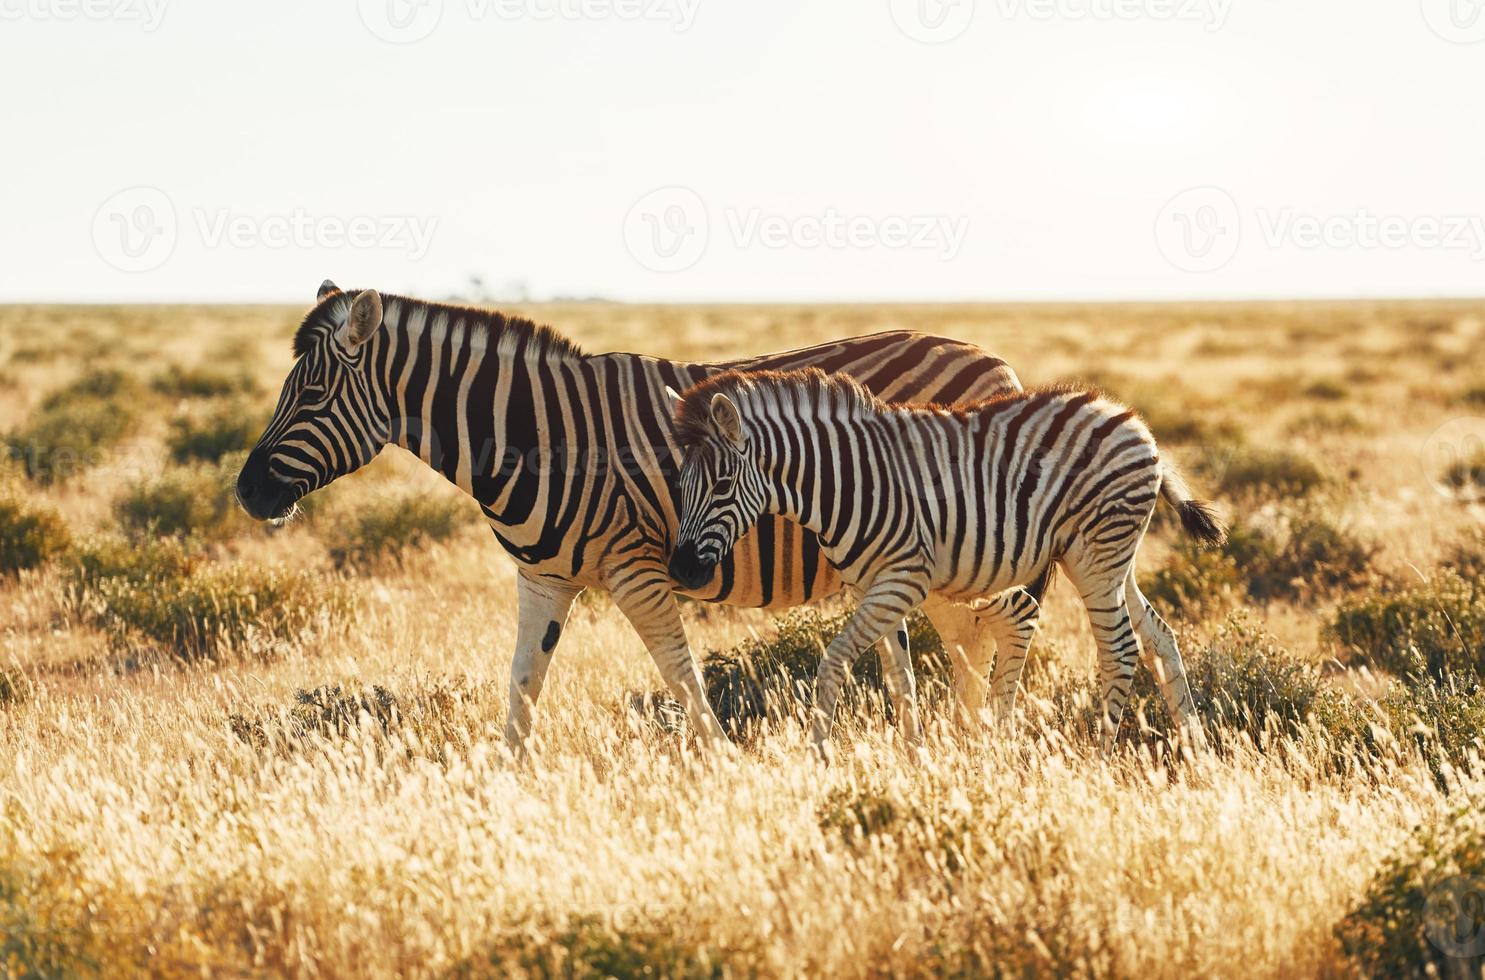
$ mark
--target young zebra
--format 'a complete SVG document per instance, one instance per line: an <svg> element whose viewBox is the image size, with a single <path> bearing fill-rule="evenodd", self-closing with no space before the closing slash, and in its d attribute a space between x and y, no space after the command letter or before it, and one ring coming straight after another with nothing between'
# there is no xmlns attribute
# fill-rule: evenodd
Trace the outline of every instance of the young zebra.
<svg viewBox="0 0 1485 980"><path fill-rule="evenodd" d="M885 398L975 401L1020 386L1007 363L970 344L901 330L720 364L684 362L626 353L588 354L550 328L497 313L367 291L344 292L328 281L294 337L294 355L276 409L238 476L236 491L243 508L256 519L282 519L302 498L366 464L389 443L418 456L478 502L499 543L518 562L516 646L512 660L506 737L519 752L531 728L531 715L575 597L586 588L606 589L640 635L667 683L705 740L725 741L689 649L665 564L677 529L679 452L664 389L683 388L725 368L796 368L813 365L850 374ZM765 519L731 554L711 584L690 594L709 601L768 607L794 606L838 591L842 581L822 555L815 536L783 520ZM973 662L988 662L991 636L1017 628L995 609L940 617L940 631ZM911 702L911 672L903 632L883 642L896 702Z"/></svg>
<svg viewBox="0 0 1485 980"><path fill-rule="evenodd" d="M741 534L763 513L781 514L811 529L860 602L819 666L813 739L823 752L840 688L855 657L929 597L961 603L1030 582L1058 562L1085 603L1100 655L1105 745L1110 744L1128 697L1139 643L1186 740L1199 745L1201 729L1173 633L1141 595L1134 578L1136 552L1159 496L1176 507L1187 532L1206 542L1221 542L1226 531L1206 503L1195 502L1137 414L1094 391L1067 389L1014 393L970 406L887 405L849 378L811 369L788 372L727 372L704 380L679 397L675 415L683 449L681 530L668 569L683 587L704 582ZM1034 602L1023 615L1034 622Z"/></svg>

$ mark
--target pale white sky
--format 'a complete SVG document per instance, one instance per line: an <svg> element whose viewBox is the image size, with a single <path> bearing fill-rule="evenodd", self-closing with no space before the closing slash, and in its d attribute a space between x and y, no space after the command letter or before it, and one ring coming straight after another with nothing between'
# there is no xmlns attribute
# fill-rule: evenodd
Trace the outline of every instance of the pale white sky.
<svg viewBox="0 0 1485 980"><path fill-rule="evenodd" d="M1024 299L1485 294L1485 0L317 0L260 0L0 0L0 300L309 300L320 279L430 296L466 292L474 274L495 294L596 295L629 300Z"/></svg>

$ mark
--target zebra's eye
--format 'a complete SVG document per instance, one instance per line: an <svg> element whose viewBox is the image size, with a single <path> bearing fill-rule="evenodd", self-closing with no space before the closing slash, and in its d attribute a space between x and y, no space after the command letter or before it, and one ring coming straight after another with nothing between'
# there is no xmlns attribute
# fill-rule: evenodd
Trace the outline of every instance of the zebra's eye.
<svg viewBox="0 0 1485 980"><path fill-rule="evenodd" d="M717 480L714 486L714 493L721 495L729 494L732 490L734 485L734 478L730 476L726 476Z"/></svg>
<svg viewBox="0 0 1485 980"><path fill-rule="evenodd" d="M303 397L312 400L317 400L323 397L325 393L325 389L317 385L308 385L303 388L301 393Z"/></svg>

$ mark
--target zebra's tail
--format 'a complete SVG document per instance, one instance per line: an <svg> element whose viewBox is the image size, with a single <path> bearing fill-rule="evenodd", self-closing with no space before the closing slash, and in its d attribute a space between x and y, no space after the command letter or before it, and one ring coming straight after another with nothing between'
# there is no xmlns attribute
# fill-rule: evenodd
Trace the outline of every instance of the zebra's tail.
<svg viewBox="0 0 1485 980"><path fill-rule="evenodd" d="M1162 468L1160 494L1178 513L1183 527L1187 534L1205 543L1219 545L1227 540L1227 527L1208 502L1194 499L1180 472L1168 461L1162 460Z"/></svg>

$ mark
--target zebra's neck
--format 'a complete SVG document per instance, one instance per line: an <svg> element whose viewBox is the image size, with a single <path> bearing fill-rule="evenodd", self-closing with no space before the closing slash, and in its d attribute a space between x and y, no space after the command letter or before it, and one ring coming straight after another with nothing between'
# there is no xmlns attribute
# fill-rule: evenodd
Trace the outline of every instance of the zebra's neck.
<svg viewBox="0 0 1485 980"><path fill-rule="evenodd" d="M875 413L850 399L819 392L812 405L770 406L754 413L754 434L760 445L759 460L769 498L767 508L817 533L828 548L869 522L885 501L892 498L906 474L897 464L903 458L899 452L878 452L885 445L897 446L902 441L902 420L894 413Z"/></svg>
<svg viewBox="0 0 1485 980"><path fill-rule="evenodd" d="M380 390L391 419L391 441L417 456L489 508L501 509L541 454L538 395L542 376L563 362L579 359L581 355L553 332L530 323L476 310L392 297L383 314L388 328L381 336L384 345L377 355Z"/></svg>

